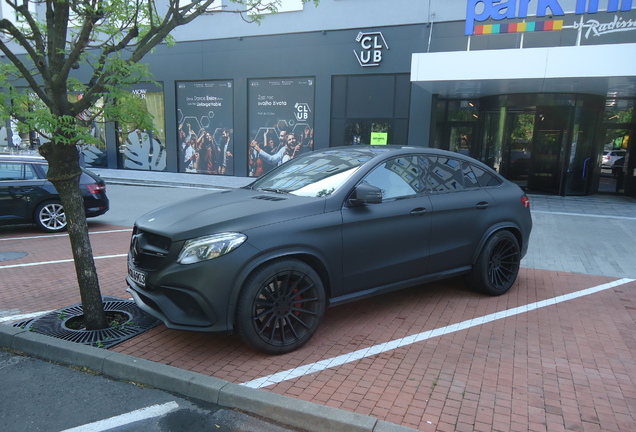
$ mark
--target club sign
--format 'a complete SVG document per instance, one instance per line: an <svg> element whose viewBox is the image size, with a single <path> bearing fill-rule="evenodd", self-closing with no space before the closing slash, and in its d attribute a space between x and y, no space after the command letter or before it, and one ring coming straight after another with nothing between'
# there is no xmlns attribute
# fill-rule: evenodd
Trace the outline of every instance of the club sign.
<svg viewBox="0 0 636 432"><path fill-rule="evenodd" d="M354 53L361 67L379 66L382 60L383 50L388 50L389 48L381 32L359 32L356 38L356 42L360 44L360 50L354 50Z"/></svg>

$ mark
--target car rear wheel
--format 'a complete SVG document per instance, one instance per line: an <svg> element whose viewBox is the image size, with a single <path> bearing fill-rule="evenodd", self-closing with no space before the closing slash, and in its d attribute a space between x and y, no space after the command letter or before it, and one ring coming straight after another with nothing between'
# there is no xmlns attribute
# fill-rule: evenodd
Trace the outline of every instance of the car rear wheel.
<svg viewBox="0 0 636 432"><path fill-rule="evenodd" d="M237 325L239 334L246 343L257 350L270 354L281 354L290 352L302 346L313 336L323 319L326 301L323 284L317 273L308 265L298 259L280 259L269 263L256 270L245 283L239 297L237 309Z"/></svg>
<svg viewBox="0 0 636 432"><path fill-rule="evenodd" d="M469 276L469 281L473 289L491 295L500 295L505 293L511 288L515 281L519 271L521 256L519 243L516 237L510 231L499 231L490 237L484 245L476 262Z"/></svg>
<svg viewBox="0 0 636 432"><path fill-rule="evenodd" d="M63 207L59 201L49 201L43 203L38 206L35 212L35 221L37 226L41 229L47 232L56 232L63 231L67 225L66 216Z"/></svg>

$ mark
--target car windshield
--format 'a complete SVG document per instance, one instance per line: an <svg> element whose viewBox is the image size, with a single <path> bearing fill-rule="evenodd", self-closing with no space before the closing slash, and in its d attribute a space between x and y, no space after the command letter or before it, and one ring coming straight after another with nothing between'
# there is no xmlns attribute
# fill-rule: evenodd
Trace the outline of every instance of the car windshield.
<svg viewBox="0 0 636 432"><path fill-rule="evenodd" d="M300 196L317 197L329 196L345 183L347 179L357 171L360 166L377 154L375 151L358 149L349 151L329 151L310 153L296 159L291 160L252 183L248 188L256 190L264 190L282 193L288 193Z"/></svg>

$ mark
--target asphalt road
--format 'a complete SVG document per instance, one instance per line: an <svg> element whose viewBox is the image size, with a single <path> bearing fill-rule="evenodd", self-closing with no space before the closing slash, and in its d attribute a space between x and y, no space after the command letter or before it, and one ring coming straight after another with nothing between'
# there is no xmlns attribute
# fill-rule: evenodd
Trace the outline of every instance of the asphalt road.
<svg viewBox="0 0 636 432"><path fill-rule="evenodd" d="M0 349L0 430L4 432L55 432L59 431L88 432L108 431L185 432L223 431L228 432L289 432L297 430L278 426L241 412L226 409L212 404L193 401L165 392L127 382L121 382L87 372L20 355Z"/></svg>
<svg viewBox="0 0 636 432"><path fill-rule="evenodd" d="M218 192L220 189L211 189L196 187L159 187L131 185L107 184L107 192L110 202L110 210L105 214L88 220L90 224L106 224L128 226L132 227L136 219L140 216L159 207L181 200L206 194Z"/></svg>

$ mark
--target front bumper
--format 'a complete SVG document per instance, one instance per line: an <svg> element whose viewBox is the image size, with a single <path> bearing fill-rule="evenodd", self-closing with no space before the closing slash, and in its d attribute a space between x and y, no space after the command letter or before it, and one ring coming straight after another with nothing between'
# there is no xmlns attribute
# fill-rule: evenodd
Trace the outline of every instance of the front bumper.
<svg viewBox="0 0 636 432"><path fill-rule="evenodd" d="M134 265L130 252L128 258L129 274L126 279L129 289L127 290L141 309L161 320L168 327L174 329L204 332L225 333L232 331L234 320L234 305L238 296L238 290L240 286L239 276L256 251L247 244L243 244L240 248L224 256L199 263L187 265L178 264L175 259L180 246L175 247L173 251L151 270ZM146 277L132 279L131 270L143 273ZM146 262L149 267L154 263Z"/></svg>
<svg viewBox="0 0 636 432"><path fill-rule="evenodd" d="M225 328L219 328L215 325L218 321L217 314L210 308L202 297L195 293L184 289L173 287L161 287L157 290L150 291L142 288L128 277L127 282L129 287L126 291L131 294L138 307L147 313L161 320L168 328L184 330L207 332L215 332L228 330Z"/></svg>

